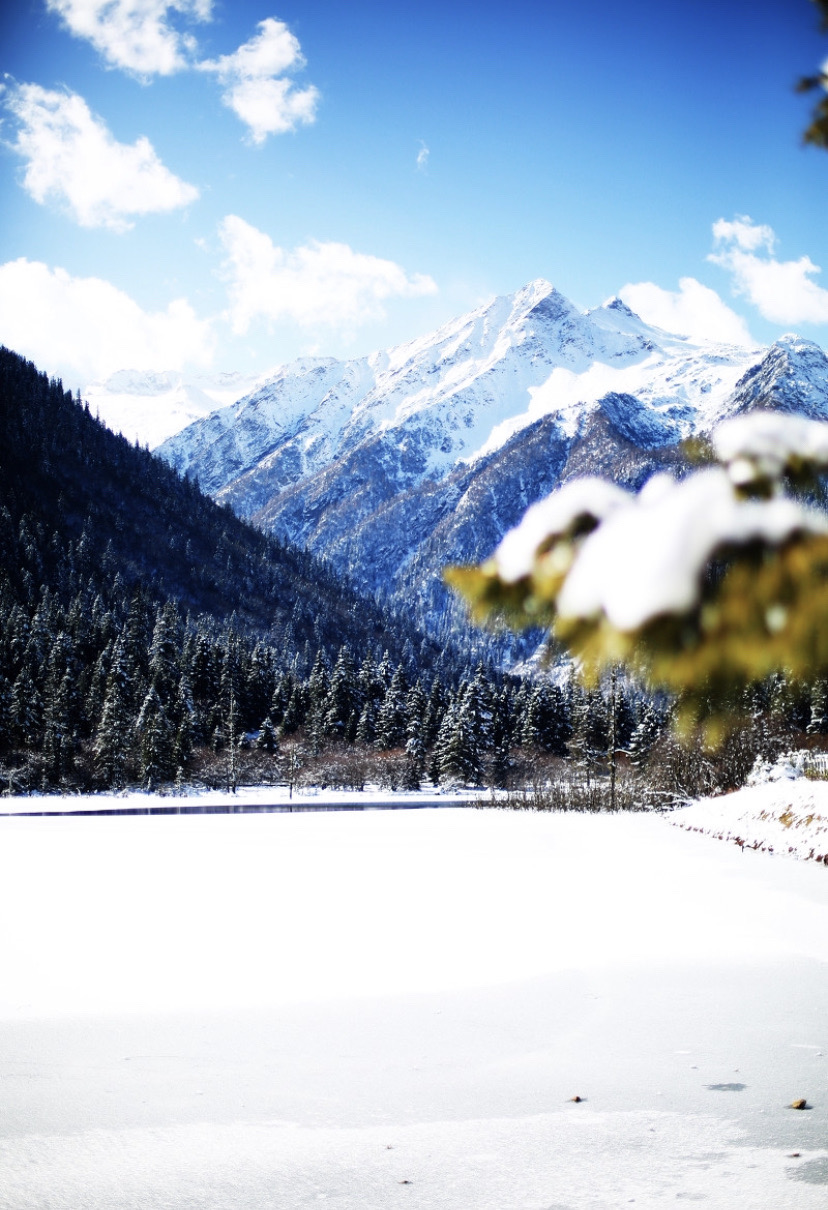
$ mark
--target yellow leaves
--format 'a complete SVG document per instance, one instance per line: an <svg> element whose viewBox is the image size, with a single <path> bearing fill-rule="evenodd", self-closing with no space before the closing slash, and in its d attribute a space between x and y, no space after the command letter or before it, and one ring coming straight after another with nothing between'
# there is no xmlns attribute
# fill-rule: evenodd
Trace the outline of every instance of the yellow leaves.
<svg viewBox="0 0 828 1210"><path fill-rule="evenodd" d="M501 579L494 561L489 560L478 566L454 566L444 569L444 580L464 597L474 622L491 624L502 620L518 630L535 625L550 625L554 614L551 604L540 610L541 601L532 594L528 576L510 584Z"/></svg>
<svg viewBox="0 0 828 1210"><path fill-rule="evenodd" d="M655 688L665 689L679 696L678 724L686 732L703 722L707 739L718 743L727 729L727 719L739 712L743 690L779 671L797 680L808 681L828 673L828 536L798 535L780 548L736 552L718 582L709 585L700 607L683 617L657 617L632 633L615 632L605 618L555 625L554 632L590 669L598 670L622 659Z"/></svg>
<svg viewBox="0 0 828 1210"><path fill-rule="evenodd" d="M567 537L543 545L537 553L530 573L513 582L502 577L495 559L489 559L478 566L466 565L451 566L444 570L444 579L466 599L472 618L479 623L494 623L501 620L518 629L540 626L551 627L555 618L557 597L574 557L573 540Z"/></svg>

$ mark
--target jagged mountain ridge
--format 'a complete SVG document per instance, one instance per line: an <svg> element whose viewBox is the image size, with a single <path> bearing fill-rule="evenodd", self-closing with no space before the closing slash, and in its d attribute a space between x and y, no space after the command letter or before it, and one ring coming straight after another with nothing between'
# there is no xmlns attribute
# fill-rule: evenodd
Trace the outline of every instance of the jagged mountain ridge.
<svg viewBox="0 0 828 1210"><path fill-rule="evenodd" d="M818 345L787 336L769 349L695 343L647 325L617 298L584 313L546 282L537 280L514 295L498 299L418 340L359 360L305 359L290 364L246 398L194 424L164 444L158 452L182 472L197 475L203 488L258 525L321 552L373 591L387 589L426 616L445 607L438 573L446 561L476 559L487 553L529 504L576 473L600 472L636 487L656 466L676 460L675 444L690 434L708 431L722 416L757 406L783 407L814 416L828 416L828 360Z"/></svg>

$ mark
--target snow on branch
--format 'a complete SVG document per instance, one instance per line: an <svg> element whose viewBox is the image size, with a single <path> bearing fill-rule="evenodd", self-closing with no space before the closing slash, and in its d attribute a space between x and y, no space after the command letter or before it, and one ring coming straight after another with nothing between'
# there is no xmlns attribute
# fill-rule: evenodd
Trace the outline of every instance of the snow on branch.
<svg viewBox="0 0 828 1210"><path fill-rule="evenodd" d="M828 673L828 516L792 494L790 489L828 470L828 425L771 411L726 420L712 435L710 449L721 465L694 470L681 480L656 473L636 496L594 476L572 482L533 506L481 566L447 569L446 579L465 596L478 620L501 617L517 627L544 624L592 674L622 658L655 685L680 694L690 723L726 718L745 688L773 672L786 672L805 680Z"/></svg>
<svg viewBox="0 0 828 1210"><path fill-rule="evenodd" d="M558 613L563 618L588 620L603 614L618 631L634 632L662 615L685 615L700 603L705 572L718 552L758 542L777 547L797 533L828 533L826 518L788 498L766 501L740 500L726 471L710 467L677 482L667 475L655 475L629 505L611 515L585 540L558 596Z"/></svg>
<svg viewBox="0 0 828 1210"><path fill-rule="evenodd" d="M718 426L713 435L712 444L715 457L727 466L733 482L740 486L764 479L779 481L786 472L806 470L816 472L828 469L828 425L803 417L768 411L760 411L728 419Z"/></svg>

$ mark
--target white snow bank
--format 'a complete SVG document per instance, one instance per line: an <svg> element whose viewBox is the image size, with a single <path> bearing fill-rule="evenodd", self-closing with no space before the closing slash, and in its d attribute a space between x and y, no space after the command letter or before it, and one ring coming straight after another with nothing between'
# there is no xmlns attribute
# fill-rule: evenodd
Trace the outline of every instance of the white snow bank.
<svg viewBox="0 0 828 1210"><path fill-rule="evenodd" d="M702 799L672 814L670 820L682 828L711 835L747 848L828 864L828 782L797 777L792 765L787 773L781 764L778 769L779 776L763 784L753 785L723 796Z"/></svg>

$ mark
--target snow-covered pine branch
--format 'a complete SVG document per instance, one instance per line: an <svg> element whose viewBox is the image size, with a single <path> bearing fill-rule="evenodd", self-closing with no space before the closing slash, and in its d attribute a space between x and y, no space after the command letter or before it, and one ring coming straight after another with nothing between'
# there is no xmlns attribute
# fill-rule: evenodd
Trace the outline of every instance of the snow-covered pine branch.
<svg viewBox="0 0 828 1210"><path fill-rule="evenodd" d="M707 465L678 480L656 473L636 496L596 477L574 480L531 508L483 565L448 569L445 577L465 596L479 620L500 616L515 626L546 625L592 675L622 659L655 686L679 694L681 724L703 722L711 739L722 733L747 686L776 671L807 681L828 674L828 516L792 493L828 470L828 425L773 412L758 412L725 421L712 435L708 453L719 465Z"/></svg>

